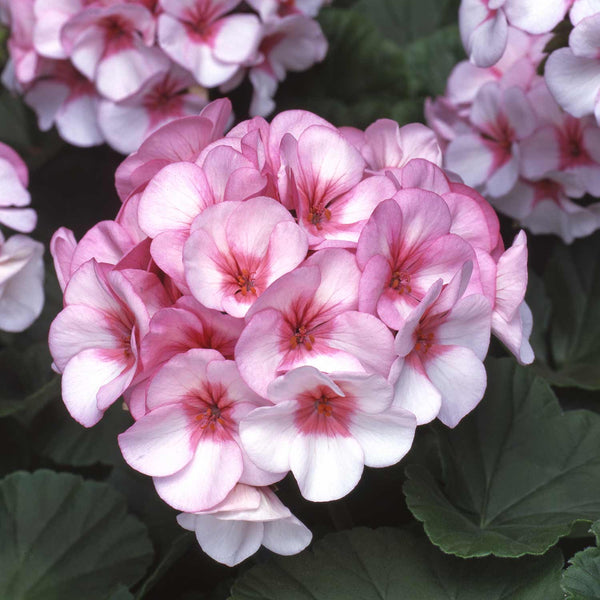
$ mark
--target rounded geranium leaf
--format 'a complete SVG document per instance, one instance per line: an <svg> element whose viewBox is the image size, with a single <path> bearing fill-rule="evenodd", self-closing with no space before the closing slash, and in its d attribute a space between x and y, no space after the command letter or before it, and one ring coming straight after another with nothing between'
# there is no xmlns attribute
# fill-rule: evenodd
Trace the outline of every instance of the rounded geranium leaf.
<svg viewBox="0 0 600 600"><path fill-rule="evenodd" d="M429 456L424 464L409 465L404 489L409 509L423 524L432 542L448 553L464 557L478 557L492 554L501 557L517 557L527 554L543 554L563 536L568 535L576 521L596 521L600 516L600 448L597 442L600 435L600 415L582 410L563 413L548 384L508 359L487 361L488 381L487 393L477 410L453 430L438 429L440 449L438 458Z"/></svg>
<svg viewBox="0 0 600 600"><path fill-rule="evenodd" d="M17 472L3 479L0 483L0 597L13 600L107 600L117 590L119 585L130 586L141 578L152 559L152 549L145 527L134 517L127 514L124 500L106 484L84 480L74 475L43 470L33 473Z"/></svg>
<svg viewBox="0 0 600 600"><path fill-rule="evenodd" d="M546 600L559 600L561 596L558 582L563 561L559 550L540 558L529 558L513 561L490 559L467 561L445 555L422 538L398 529L384 528L374 530L359 528L327 536L310 550L293 557L280 557L251 569L233 586L230 600L394 600L402 599L419 600Z"/></svg>

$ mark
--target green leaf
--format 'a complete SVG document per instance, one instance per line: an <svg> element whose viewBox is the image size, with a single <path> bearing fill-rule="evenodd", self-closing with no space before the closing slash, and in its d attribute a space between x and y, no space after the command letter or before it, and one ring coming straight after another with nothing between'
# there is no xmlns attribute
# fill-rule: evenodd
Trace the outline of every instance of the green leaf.
<svg viewBox="0 0 600 600"><path fill-rule="evenodd" d="M597 522L592 526L591 531L596 537L596 547L591 547L577 553L574 557L569 560L570 566L564 571L562 579L561 586L566 595L566 600L598 600L600 597L600 547L600 522Z"/></svg>
<svg viewBox="0 0 600 600"><path fill-rule="evenodd" d="M405 54L411 95L421 99L421 107L426 97L441 95L445 92L447 79L455 65L461 60L465 60L465 55L456 24L438 30L426 37L418 39L406 47Z"/></svg>
<svg viewBox="0 0 600 600"><path fill-rule="evenodd" d="M316 543L312 549L294 557L276 557L267 563L252 568L234 584L230 600L492 600L560 600L559 582L562 559L561 553L556 550L541 558L529 558L513 561L494 559L467 561L445 555L422 538L398 529L386 528L374 530L360 528L331 535Z"/></svg>
<svg viewBox="0 0 600 600"><path fill-rule="evenodd" d="M0 350L0 381L2 381L2 391L0 395L0 417L16 415L27 421L51 400L57 397L60 388L58 376L51 371L51 359L46 342L32 345L24 350L20 350L13 348Z"/></svg>
<svg viewBox="0 0 600 600"><path fill-rule="evenodd" d="M488 359L488 392L478 408L454 429L439 428L439 454L427 465L409 465L404 489L408 507L416 518L423 522L429 538L446 552L464 557L485 556L517 557L526 554L541 554L570 532L576 521L596 521L600 516L600 415L582 409L563 413L548 384L528 370L517 366L512 359Z"/></svg>
<svg viewBox="0 0 600 600"><path fill-rule="evenodd" d="M117 403L107 410L102 420L92 428L85 428L70 417L62 402L58 401L41 412L34 422L34 432L35 446L38 453L49 458L56 464L80 467L93 465L100 463L109 465L122 464L123 461L117 441L117 435L127 429L133 423L129 412L123 409L121 401Z"/></svg>
<svg viewBox="0 0 600 600"><path fill-rule="evenodd" d="M33 128L30 119L30 115L22 100L4 88L0 88L0 141L1 141L11 146L21 153L25 152L33 143Z"/></svg>
<svg viewBox="0 0 600 600"><path fill-rule="evenodd" d="M117 588L106 597L106 600L134 600L134 597L125 586L120 586Z"/></svg>
<svg viewBox="0 0 600 600"><path fill-rule="evenodd" d="M387 117L410 121L420 118L422 114L422 106L413 100L407 103L407 87L405 60L401 49L391 41L384 38L373 23L360 14L351 10L330 8L321 12L320 21L329 43L329 50L325 61L305 73L288 78L277 97L278 110L301 108L313 111L337 125L349 125L365 127L378 118Z"/></svg>
<svg viewBox="0 0 600 600"><path fill-rule="evenodd" d="M383 35L400 45L404 45L410 42L434 33L444 26L457 20L458 4L452 0L358 0L351 8L371 19Z"/></svg>
<svg viewBox="0 0 600 600"><path fill-rule="evenodd" d="M6 418L0 420L0 478L13 471L20 469L25 469L29 468L31 457L31 453L28 433L24 427L14 418Z"/></svg>
<svg viewBox="0 0 600 600"><path fill-rule="evenodd" d="M554 385L590 389L600 389L600 233L592 235L569 246L557 245L544 275L545 291L550 301L549 307L532 306L535 321L537 330L536 369Z"/></svg>
<svg viewBox="0 0 600 600"><path fill-rule="evenodd" d="M145 527L135 518L126 513L126 507L123 498L106 484L83 480L77 476L42 470L34 473L17 472L0 481L0 598L14 600L103 600L120 584L128 586L139 580L152 560L152 550Z"/></svg>
<svg viewBox="0 0 600 600"><path fill-rule="evenodd" d="M135 596L135 600L142 600L147 594L160 580L164 575L187 551L194 542L194 536L187 532L173 541L166 553L155 569L143 583Z"/></svg>

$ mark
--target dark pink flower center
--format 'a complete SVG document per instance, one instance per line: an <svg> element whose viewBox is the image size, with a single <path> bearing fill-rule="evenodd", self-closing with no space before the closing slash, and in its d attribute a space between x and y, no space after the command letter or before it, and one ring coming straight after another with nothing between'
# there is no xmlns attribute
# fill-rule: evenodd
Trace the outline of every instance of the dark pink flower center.
<svg viewBox="0 0 600 600"><path fill-rule="evenodd" d="M107 46L105 54L109 55L129 47L132 45L132 38L135 31L133 24L119 16L115 15L103 19L101 26L104 28Z"/></svg>
<svg viewBox="0 0 600 600"><path fill-rule="evenodd" d="M416 334L416 342L414 348L415 351L420 353L427 354L433 345L434 339L434 334L430 332L426 333L419 329Z"/></svg>
<svg viewBox="0 0 600 600"><path fill-rule="evenodd" d="M241 269L239 273L236 277L236 281L239 288L235 293L236 294L241 293L245 297L249 293L253 293L256 297L257 291L255 285L254 277L254 273L251 272L245 269Z"/></svg>
<svg viewBox="0 0 600 600"><path fill-rule="evenodd" d="M295 421L299 430L306 434L318 434L330 436L341 436L346 437L350 435L348 431L352 415L355 410L355 402L353 398L339 396L329 388L325 386L319 386L318 388L303 394L297 398L299 405L295 415Z"/></svg>
<svg viewBox="0 0 600 600"><path fill-rule="evenodd" d="M315 338L304 325L300 325L302 326L297 327L294 334L290 340L290 345L292 350L296 349L300 345L304 345L307 350L311 351L315 342Z"/></svg>
<svg viewBox="0 0 600 600"><path fill-rule="evenodd" d="M225 421L222 415L222 411L215 403L206 408L203 412L199 413L195 418L199 423L201 428L204 429L208 428L212 431L214 431L217 425L225 426Z"/></svg>
<svg viewBox="0 0 600 600"><path fill-rule="evenodd" d="M320 207L313 205L311 205L308 212L307 219L308 223L314 225L318 230L322 230L323 226L322 224L323 220L331 221L331 211L324 207Z"/></svg>
<svg viewBox="0 0 600 600"><path fill-rule="evenodd" d="M395 270L392 274L389 284L389 287L396 291L401 295L405 293L409 294L412 292L412 288L410 284L411 278L410 274L408 272L400 270Z"/></svg>

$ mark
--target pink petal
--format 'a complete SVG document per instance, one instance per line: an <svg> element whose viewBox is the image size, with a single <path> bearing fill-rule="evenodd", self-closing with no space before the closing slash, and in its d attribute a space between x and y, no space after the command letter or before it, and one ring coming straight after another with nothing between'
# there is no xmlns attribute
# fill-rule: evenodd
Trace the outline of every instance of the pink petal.
<svg viewBox="0 0 600 600"><path fill-rule="evenodd" d="M125 367L122 360L117 356L111 356L101 349L90 348L79 353L68 362L63 372L62 385L62 394L63 400L69 412L74 419L86 427L90 427L96 424L103 416L103 411L99 410L97 403L97 395L100 388L119 376ZM114 396L113 401L119 397L120 393ZM121 390L122 394L126 386Z"/></svg>
<svg viewBox="0 0 600 600"><path fill-rule="evenodd" d="M435 335L436 343L451 346L463 346L472 350L475 355L481 360L485 358L489 345L490 336L491 308L489 301L483 295L471 295L460 300L451 311L446 319L437 329Z"/></svg>
<svg viewBox="0 0 600 600"><path fill-rule="evenodd" d="M477 405L483 396L486 388L487 380L486 372L483 364L470 349L458 346L445 346L444 352L428 358L424 366L428 377L442 395L442 403L438 417L447 427L455 427L461 419Z"/></svg>
<svg viewBox="0 0 600 600"><path fill-rule="evenodd" d="M479 186L485 183L492 171L495 165L495 155L488 145L484 144L480 136L473 134L467 134L459 136L451 141L446 151L446 164L447 168L459 174L464 180L467 185L475 187Z"/></svg>
<svg viewBox="0 0 600 600"><path fill-rule="evenodd" d="M600 61L594 58L578 57L568 48L561 48L550 55L545 68L545 76L547 84L556 101L568 112L578 118L594 112L600 85Z"/></svg>
<svg viewBox="0 0 600 600"><path fill-rule="evenodd" d="M256 52L261 39L262 27L258 17L252 14L236 14L223 18L218 22L219 28L215 36L213 51L216 58L225 63L241 64L252 58Z"/></svg>
<svg viewBox="0 0 600 600"><path fill-rule="evenodd" d="M395 383L393 407L406 410L415 415L417 424L421 425L432 421L438 414L441 408L442 396L427 376L419 358L411 354L396 367L392 367L392 371L400 367L400 372Z"/></svg>
<svg viewBox="0 0 600 600"><path fill-rule="evenodd" d="M141 198L139 208L139 216L140 226L151 238L164 231L169 230L189 231L192 221L208 206L215 203L205 175L202 169L192 163L182 162L166 166L152 178Z"/></svg>
<svg viewBox="0 0 600 600"><path fill-rule="evenodd" d="M414 414L401 408L394 408L380 414L358 414L353 417L349 430L353 438L358 442L364 453L364 462L366 466L379 468L393 465L400 461L411 448L417 422Z"/></svg>
<svg viewBox="0 0 600 600"><path fill-rule="evenodd" d="M188 512L194 512L208 509L223 500L239 480L243 469L243 465L240 447L232 440L223 440L218 442L205 435L199 442L193 459L188 465L173 475L154 478L154 483L159 496L174 508Z"/></svg>
<svg viewBox="0 0 600 600"><path fill-rule="evenodd" d="M243 447L252 461L259 467L268 471L280 473L290 471L290 449L294 439L299 433L295 420L296 402L290 397L288 401L283 401L272 407L257 408L243 419L240 424L240 436Z"/></svg>
<svg viewBox="0 0 600 600"><path fill-rule="evenodd" d="M164 476L171 475L185 467L192 459L194 455L194 449L192 445L192 436L196 425L188 412L181 404L174 404L160 407L146 414L123 433L118 436L119 444L124 458L131 467L147 475L156 476Z"/></svg>
<svg viewBox="0 0 600 600"><path fill-rule="evenodd" d="M291 469L298 483L301 493L307 500L318 502L336 500L348 494L358 483L362 475L364 460L364 454L358 442L351 437L311 435L297 437L292 444L290 452L290 463Z"/></svg>
<svg viewBox="0 0 600 600"><path fill-rule="evenodd" d="M197 539L203 551L216 560L231 567L236 565L255 553L259 548L263 539L264 528L263 523L243 521L224 521L212 515L195 515L196 526L195 530Z"/></svg>

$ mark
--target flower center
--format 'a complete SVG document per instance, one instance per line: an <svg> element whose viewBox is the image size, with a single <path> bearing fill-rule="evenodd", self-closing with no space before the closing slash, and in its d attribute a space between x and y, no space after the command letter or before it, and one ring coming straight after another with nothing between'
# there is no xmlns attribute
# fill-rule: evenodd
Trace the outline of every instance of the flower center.
<svg viewBox="0 0 600 600"><path fill-rule="evenodd" d="M417 334L417 339L414 348L415 351L424 353L425 354L432 348L434 336L433 333L424 333L420 331Z"/></svg>
<svg viewBox="0 0 600 600"><path fill-rule="evenodd" d="M213 404L205 410L197 415L196 415L195 419L199 422L202 429L210 428L211 432L215 430L217 424L225 425L224 419L222 417L220 408L215 404Z"/></svg>
<svg viewBox="0 0 600 600"><path fill-rule="evenodd" d="M331 211L326 208L322 208L311 206L307 218L308 222L313 225L318 229L316 230L322 230L323 227L322 222L325 218L328 222L331 218Z"/></svg>
<svg viewBox="0 0 600 600"><path fill-rule="evenodd" d="M412 291L410 284L411 277L410 274L404 271L394 271L390 280L389 287L398 292L398 294L403 294L405 293L410 294Z"/></svg>
<svg viewBox="0 0 600 600"><path fill-rule="evenodd" d="M291 349L296 349L300 344L304 344L307 350L312 350L315 339L313 335L309 334L305 326L301 326L296 329L294 334L290 340Z"/></svg>
<svg viewBox="0 0 600 600"><path fill-rule="evenodd" d="M320 396L322 397L316 400L314 405L316 410L319 415L323 415L326 417L331 417L333 413L333 408L330 403L329 399L324 396Z"/></svg>
<svg viewBox="0 0 600 600"><path fill-rule="evenodd" d="M239 288L235 293L241 293L245 297L249 293L253 293L256 297L257 293L253 277L254 274L245 269L243 269L237 276L236 280Z"/></svg>

